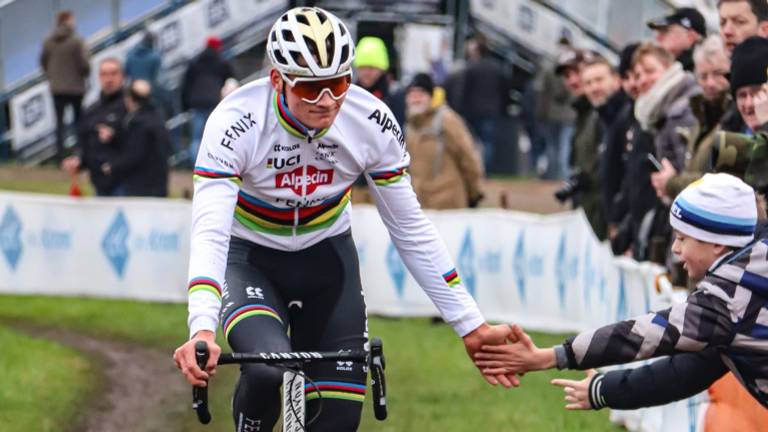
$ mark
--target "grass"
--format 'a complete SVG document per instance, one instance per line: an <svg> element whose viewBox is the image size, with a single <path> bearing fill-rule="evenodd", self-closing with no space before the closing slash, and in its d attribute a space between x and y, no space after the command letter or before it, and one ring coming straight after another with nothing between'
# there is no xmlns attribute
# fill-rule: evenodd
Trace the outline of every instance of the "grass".
<svg viewBox="0 0 768 432"><path fill-rule="evenodd" d="M370 323L371 334L382 337L385 343L390 418L384 423L374 421L370 405L364 408L362 431L464 431L473 429L486 430L553 431L609 431L618 429L609 425L607 412L568 412L563 409L562 392L547 383L554 376L580 377L579 373L539 373L526 375L522 388L508 390L487 386L467 359L462 345L451 329L444 325L433 325L423 318L394 320L373 318ZM24 296L0 296L0 320L46 326L57 326L96 336L140 343L169 353L186 338L186 309L184 305L105 300ZM24 341L38 348L35 360L24 349L2 356L4 374L16 380L26 379L27 369L35 369L35 373L58 373L55 379L37 379L0 394L0 416L36 418L30 412L45 413L47 418L66 419L66 413L77 409L83 401L83 393L51 392L49 382L78 382L77 388L86 388L92 378L85 369L86 362L70 352L68 361L48 366L56 370L37 371L53 353L66 352L57 346L36 341ZM197 424L192 412L188 411L179 420L179 431L231 431L232 423L229 405L237 369L231 367L218 374L211 387L213 423L205 428ZM535 334L534 338L542 346L562 341L562 336ZM61 395L55 402L66 407L58 410L50 408L51 394ZM0 328L0 338L25 339ZM10 399L16 392L24 394L25 401L22 405ZM14 339L2 346L15 347ZM46 430L34 427L20 430Z"/></svg>
<svg viewBox="0 0 768 432"><path fill-rule="evenodd" d="M92 365L89 359L78 353L54 343L24 336L0 327L0 345L2 349L0 356L0 369L3 373L2 385L0 385L0 424L3 432L21 432L34 431L49 432L60 431L77 420L79 414L77 407L86 400L97 384L97 378L92 373Z"/></svg>

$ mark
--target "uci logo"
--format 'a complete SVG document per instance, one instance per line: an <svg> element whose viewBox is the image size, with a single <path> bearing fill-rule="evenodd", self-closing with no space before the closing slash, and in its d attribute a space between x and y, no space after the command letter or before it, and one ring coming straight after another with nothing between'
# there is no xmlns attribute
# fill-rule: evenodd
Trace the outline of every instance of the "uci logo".
<svg viewBox="0 0 768 432"><path fill-rule="evenodd" d="M281 169L285 167L289 167L297 165L300 161L300 155L297 155L286 158L268 158L266 167L269 169Z"/></svg>

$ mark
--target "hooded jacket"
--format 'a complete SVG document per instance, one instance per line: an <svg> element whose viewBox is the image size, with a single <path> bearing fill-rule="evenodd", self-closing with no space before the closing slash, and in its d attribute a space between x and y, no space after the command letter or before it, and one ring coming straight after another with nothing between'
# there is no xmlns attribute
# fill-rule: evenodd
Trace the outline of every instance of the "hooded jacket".
<svg viewBox="0 0 768 432"><path fill-rule="evenodd" d="M89 53L81 38L76 35L73 28L66 25L59 25L54 30L45 40L40 58L40 64L49 81L51 92L55 95L83 95L85 91L85 82L90 72Z"/></svg>
<svg viewBox="0 0 768 432"><path fill-rule="evenodd" d="M200 55L191 62L184 76L182 87L182 106L184 110L193 109L204 109L213 110L221 99L221 90L226 80L234 76L234 72L231 66L216 49L206 48Z"/></svg>

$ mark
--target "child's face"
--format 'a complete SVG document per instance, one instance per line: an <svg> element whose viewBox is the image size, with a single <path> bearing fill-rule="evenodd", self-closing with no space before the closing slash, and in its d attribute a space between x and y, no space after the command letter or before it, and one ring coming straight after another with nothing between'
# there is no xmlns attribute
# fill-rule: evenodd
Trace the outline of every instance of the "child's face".
<svg viewBox="0 0 768 432"><path fill-rule="evenodd" d="M728 248L724 246L697 240L678 231L675 231L675 239L672 245L672 252L680 258L688 274L689 278L694 281L698 281L702 279L708 270L717 259L728 251Z"/></svg>

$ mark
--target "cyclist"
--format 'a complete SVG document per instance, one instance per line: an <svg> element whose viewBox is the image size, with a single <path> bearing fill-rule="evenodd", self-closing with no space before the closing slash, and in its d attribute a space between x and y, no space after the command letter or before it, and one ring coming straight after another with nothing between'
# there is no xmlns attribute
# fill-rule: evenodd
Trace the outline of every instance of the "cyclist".
<svg viewBox="0 0 768 432"><path fill-rule="evenodd" d="M356 250L350 231L350 190L355 178L364 173L384 223L404 263L463 341L470 357L484 344L503 344L510 328L488 325L464 287L437 231L421 210L408 179L404 136L388 108L372 95L351 83L354 46L349 30L336 16L319 8L302 7L289 10L278 19L268 35L267 50L273 68L268 77L243 86L221 102L207 121L196 165L189 279L189 341L177 349L173 357L191 385L203 385L214 372L220 349L214 342L218 322L231 348L237 352L274 351L331 351L367 348L367 321ZM311 430L334 431L355 430L359 423L366 378L364 364L334 363L312 366L305 371L314 382L306 387L308 419L317 408L318 391L322 391L322 412ZM244 365L233 398L233 415L238 431L271 431L280 413L279 388L283 374L276 368L260 365ZM199 339L207 342L212 354L204 372L195 365L194 345ZM514 376L484 376L491 384L518 385Z"/></svg>

